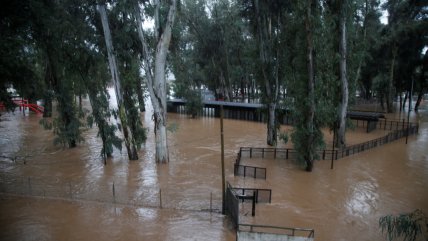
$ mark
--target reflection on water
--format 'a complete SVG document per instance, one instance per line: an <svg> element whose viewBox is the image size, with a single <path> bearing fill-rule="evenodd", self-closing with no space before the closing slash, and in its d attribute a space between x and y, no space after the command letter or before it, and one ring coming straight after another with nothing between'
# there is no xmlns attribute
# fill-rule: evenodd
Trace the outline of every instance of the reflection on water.
<svg viewBox="0 0 428 241"><path fill-rule="evenodd" d="M350 188L350 192L348 195L349 197L346 206L347 210L350 215L354 215L358 216L362 218L366 215L371 213L377 210L377 202L379 198L377 191L377 185L372 181L363 181L353 184Z"/></svg>
<svg viewBox="0 0 428 241"><path fill-rule="evenodd" d="M149 108L141 117L148 132L148 140L139 153L140 161L128 161L126 153L116 151L105 167L99 153L101 145L96 128L84 130L85 144L73 149L52 146L53 134L41 128L38 123L40 117L35 115L24 116L20 113L2 115L0 125L0 156L25 156L25 165L22 158L14 162L6 158L0 158L0 191L16 188L18 194L43 196L51 191L56 196L37 199L0 195L0 240L56 240L60 239L77 240L236 240L231 223L220 214L207 212L211 207L216 210L221 209L220 124L218 119L210 118L190 119L184 115L168 114L168 121L179 126L176 131L168 134L170 153L170 162L164 166L154 163L154 153L152 113ZM314 228L316 240L383 240L378 228L378 218L383 215L412 211L418 208L428 213L428 148L428 130L427 105L423 105L419 115L412 113L410 118L420 121L419 135L410 137L408 146L404 139L349 157L335 161L334 170L330 169L330 161L316 161L313 173L304 172L297 164L285 160L243 159L244 164L267 167L267 180L258 180L233 176L233 166L239 146L265 146L266 129L264 124L244 121L225 120L224 131L225 135L226 179L235 186L266 188L272 189L272 204L257 204L256 217L243 216L241 222L270 225ZM367 134L359 128L348 133L347 139L352 144L385 135L380 130ZM331 145L331 133L325 131L327 144ZM251 213L249 207L242 206L242 214ZM64 193L59 193L50 186L64 188ZM403 113L388 118L403 118ZM279 147L286 146L280 142Z"/></svg>

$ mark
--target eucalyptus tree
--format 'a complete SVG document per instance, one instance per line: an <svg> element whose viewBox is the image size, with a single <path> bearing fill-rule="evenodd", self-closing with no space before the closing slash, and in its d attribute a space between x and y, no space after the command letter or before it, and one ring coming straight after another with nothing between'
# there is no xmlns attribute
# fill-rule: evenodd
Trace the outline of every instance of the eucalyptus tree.
<svg viewBox="0 0 428 241"><path fill-rule="evenodd" d="M395 93L406 89L410 91L411 79L418 64L422 57L421 52L426 45L426 32L427 27L426 21L427 17L426 8L426 3L415 1L389 0L383 4L384 10L388 11L388 23L383 30L383 40L381 48L386 51L386 57L388 61L387 66L388 77L386 78L387 86L385 93L388 112L393 112L393 99Z"/></svg>
<svg viewBox="0 0 428 241"><path fill-rule="evenodd" d="M120 70L116 55L114 50L112 37L107 16L106 8L104 3L100 3L98 6L98 10L100 14L108 58L110 72L114 86L118 108L118 113L126 147L129 160L138 160L138 148L145 139L144 130L141 129L141 122L139 118L138 112L133 105L134 103L132 98L129 98L133 95L129 91L130 87L125 84L127 83L121 80L121 76L119 73ZM122 75L122 79L127 77Z"/></svg>
<svg viewBox="0 0 428 241"><path fill-rule="evenodd" d="M167 141L167 131L166 127L167 123L166 114L167 109L166 102L167 95L166 84L166 65L168 49L171 39L175 16L176 8L176 0L171 0L168 5L167 14L163 14L166 7L162 5L163 1L156 0L152 3L144 1L143 3L146 14L152 11L154 22L154 36L152 48L149 48L149 41L142 27L141 12L140 5L136 3L134 7L134 15L136 19L138 34L142 47L142 51L141 55L149 92L154 112L153 116L155 136L156 153L155 155L156 162L165 163L169 161L169 157Z"/></svg>
<svg viewBox="0 0 428 241"><path fill-rule="evenodd" d="M81 119L81 113L73 100L76 92L76 79L77 75L74 69L70 68L69 57L74 54L74 47L76 38L81 30L80 25L78 6L77 2L64 0L55 2L45 1L31 1L29 10L31 15L32 29L31 34L39 52L42 60L39 64L44 67L45 90L45 116L49 117L52 109L51 104L52 100L56 99L58 116L52 119L43 119L46 126L53 127L56 137L54 142L72 147L76 147L77 143L83 141L80 128L84 125Z"/></svg>
<svg viewBox="0 0 428 241"><path fill-rule="evenodd" d="M280 60L281 52L283 48L280 37L283 31L285 22L283 18L284 12L289 2L287 1L270 1L248 0L243 0L242 3L243 14L248 18L251 26L253 35L256 40L258 53L257 63L258 69L257 77L260 79L264 97L264 101L267 106L268 111L267 130L267 144L274 146L277 144L277 116L276 111L279 98L280 83L282 80L282 76L280 76L281 68Z"/></svg>

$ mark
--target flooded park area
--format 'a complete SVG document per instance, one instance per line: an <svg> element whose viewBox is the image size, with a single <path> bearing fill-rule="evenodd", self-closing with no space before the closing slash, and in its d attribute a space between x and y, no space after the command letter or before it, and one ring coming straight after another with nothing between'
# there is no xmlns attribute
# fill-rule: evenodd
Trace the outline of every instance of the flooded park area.
<svg viewBox="0 0 428 241"><path fill-rule="evenodd" d="M168 134L170 160L168 164L156 164L154 160L154 139L152 113L149 108L141 117L144 125L148 130L148 139L139 152L139 161L129 161L125 150L120 153L117 149L105 164L100 155L102 144L97 135L97 128L83 130L85 142L72 149L53 145L54 135L39 124L41 115L18 112L1 114L0 122L0 240L236 240L236 232L230 219L221 214L222 196L220 132L220 122L218 118L206 117L191 119L187 115L168 113L168 122L177 129ZM267 179L256 179L234 175L234 163L240 147L266 147L266 125L262 123L228 119L224 119L225 159L226 180L234 186L256 188L268 188L272 190L272 203L256 205L256 215L251 217L251 206L241 205L241 223L289 227L311 228L315 230L315 240L386 240L379 229L378 221L381 216L409 212L419 209L428 214L428 106L425 102L417 113L411 112L410 121L419 123L419 133L409 137L407 145L405 138L347 157L335 160L333 170L330 160L315 161L313 172L307 172L294 161L268 158L242 158L243 163L267 168ZM348 144L356 144L384 136L389 131L377 129L369 133L358 127L348 132L347 137ZM388 119L402 120L407 117L407 112L386 115ZM331 148L333 134L325 130L326 145ZM277 147L289 147L291 143L280 143ZM290 126L282 126L283 131Z"/></svg>

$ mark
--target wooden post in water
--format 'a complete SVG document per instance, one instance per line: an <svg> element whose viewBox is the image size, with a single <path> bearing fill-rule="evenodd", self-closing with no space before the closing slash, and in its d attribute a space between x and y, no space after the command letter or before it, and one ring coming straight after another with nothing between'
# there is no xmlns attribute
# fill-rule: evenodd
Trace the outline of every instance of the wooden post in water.
<svg viewBox="0 0 428 241"><path fill-rule="evenodd" d="M210 192L210 214L212 211L212 192Z"/></svg>
<svg viewBox="0 0 428 241"><path fill-rule="evenodd" d="M116 202L115 195L115 186L113 181L112 188L113 200L114 204Z"/></svg>
<svg viewBox="0 0 428 241"><path fill-rule="evenodd" d="M253 191L252 206L252 215L254 218L255 214L255 210L256 196L256 191Z"/></svg>
<svg viewBox="0 0 428 241"><path fill-rule="evenodd" d="M223 114L224 116L223 109L223 105L221 105L220 108L220 120L221 138L221 158L222 176L222 214L225 214L225 174L224 155L224 140L223 121Z"/></svg>
<svg viewBox="0 0 428 241"><path fill-rule="evenodd" d="M160 208L162 208L162 192L160 188L159 194L160 206Z"/></svg>

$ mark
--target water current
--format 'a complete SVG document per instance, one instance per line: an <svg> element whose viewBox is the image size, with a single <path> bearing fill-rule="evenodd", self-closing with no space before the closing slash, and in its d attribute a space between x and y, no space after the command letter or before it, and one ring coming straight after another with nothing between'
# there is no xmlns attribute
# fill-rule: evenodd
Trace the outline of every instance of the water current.
<svg viewBox="0 0 428 241"><path fill-rule="evenodd" d="M100 156L101 144L96 127L83 130L85 142L72 149L53 145L54 134L40 127L40 115L19 112L11 113L1 113L0 122L0 240L235 240L235 231L230 220L221 214L221 188L220 123L218 119L204 117L192 119L185 115L168 114L168 123L178 128L168 136L170 157L169 164L155 164L154 159L154 138L151 109L141 115L144 125L148 130L148 139L139 152L140 160L128 162L125 150L121 153L117 150L105 164ZM233 186L267 188L272 189L272 204L256 204L256 217L251 217L251 210L245 204L241 208L241 222L267 225L310 228L315 229L315 240L386 240L378 227L378 218L384 215L408 212L418 208L428 214L428 106L425 102L418 114L411 112L410 119L420 123L419 135L409 137L408 144L403 139L348 157L334 161L334 170L330 170L330 161L317 161L311 174L292 161L265 159L243 159L243 163L267 168L267 180L238 177L233 176L233 164L240 146L265 147L266 127L261 123L233 120L224 120L226 178ZM348 131L347 140L350 145L386 135L388 131L378 130L366 134L364 127ZM406 113L387 115L390 120L407 118ZM325 131L326 145L331 146L331 132ZM279 148L291 145L279 144ZM283 125L282 130L291 128Z"/></svg>

